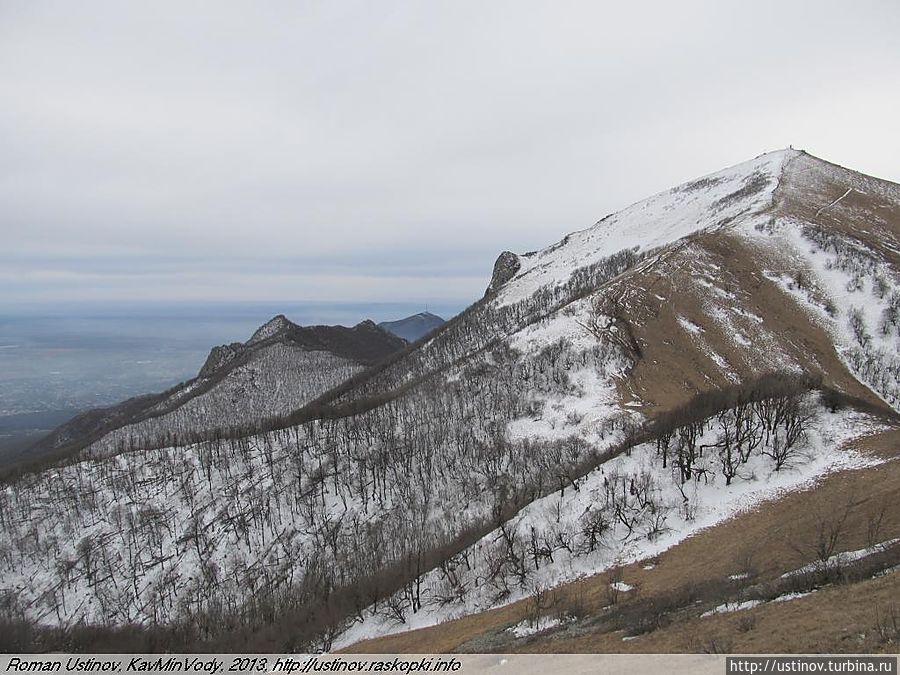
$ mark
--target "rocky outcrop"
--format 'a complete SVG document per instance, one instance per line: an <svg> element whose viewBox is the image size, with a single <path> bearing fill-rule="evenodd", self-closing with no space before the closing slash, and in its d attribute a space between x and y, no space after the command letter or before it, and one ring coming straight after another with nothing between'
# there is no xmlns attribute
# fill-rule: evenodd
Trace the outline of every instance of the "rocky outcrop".
<svg viewBox="0 0 900 675"><path fill-rule="evenodd" d="M251 346L269 339L277 335L298 327L298 326L286 318L283 314L279 314L258 328L247 342L246 345Z"/></svg>
<svg viewBox="0 0 900 675"><path fill-rule="evenodd" d="M489 285L485 293L486 296L496 292L506 283L515 276L521 266L521 261L517 255L509 251L503 251L496 260L493 269L492 277Z"/></svg>
<svg viewBox="0 0 900 675"><path fill-rule="evenodd" d="M213 347L205 363L199 372L199 377L208 377L233 360L238 356L244 352L245 348L243 344L239 342L234 342L230 344Z"/></svg>

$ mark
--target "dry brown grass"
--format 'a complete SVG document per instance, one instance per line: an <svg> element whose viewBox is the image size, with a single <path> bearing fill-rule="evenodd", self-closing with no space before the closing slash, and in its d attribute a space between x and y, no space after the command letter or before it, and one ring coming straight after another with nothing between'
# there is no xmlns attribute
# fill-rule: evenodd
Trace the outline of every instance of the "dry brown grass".
<svg viewBox="0 0 900 675"><path fill-rule="evenodd" d="M528 645L524 651L556 652L687 653L714 652L716 644L728 647L727 651L739 653L778 653L867 652L897 651L897 643L883 643L876 631L879 612L883 615L900 598L900 572L850 585L838 585L825 588L804 597L787 602L767 603L753 609L679 621L630 641L622 641L623 633L596 633L573 639L548 640Z"/></svg>
<svg viewBox="0 0 900 675"><path fill-rule="evenodd" d="M803 174L816 174L816 180L801 190L781 189L776 192L777 199L775 209L778 214L792 214L818 223L833 231L853 237L879 252L896 267L900 261L900 187L895 183L853 172L823 160L804 155L790 163L781 183L788 187L797 180L803 181ZM849 186L855 189L831 207L821 209L843 195ZM821 173L820 168L823 163L833 169L828 173Z"/></svg>
<svg viewBox="0 0 900 675"><path fill-rule="evenodd" d="M766 270L791 275L806 265L784 250L777 237L752 239L733 234L726 226L715 231L695 234L668 248L655 263L640 266L620 277L609 289L609 293L626 299L630 324L645 355L626 379L618 382L620 399L645 403L644 412L652 415L683 404L695 393L728 384L724 369L709 356L709 347L726 361L732 373L744 382L764 372L781 371L789 363L823 376L826 383L874 403L878 400L849 373L836 354L832 339L815 315L792 300L778 285L765 277ZM857 240L878 253L900 274L900 186L835 167L825 173L821 169L829 163L803 155L789 164L768 213L772 218L790 217L817 224L837 234ZM717 307L725 309L735 327L753 344L742 346L712 313ZM694 323L702 332L690 334L676 321L679 315ZM735 307L763 318L762 322L732 311ZM831 207L823 208L845 193L848 186L856 188Z"/></svg>
<svg viewBox="0 0 900 675"><path fill-rule="evenodd" d="M610 293L627 293L628 319L644 354L626 378L618 382L619 396L623 403L643 402L642 412L653 416L688 402L696 393L733 384L729 377L748 382L765 373L784 372L789 363L824 378L824 382L878 406L884 404L854 378L839 359L831 336L816 316L791 300L777 284L764 276L763 270L788 270L797 264L764 239L759 245L722 231L697 235L656 264L640 268L619 278ZM679 316L696 325L698 332L690 333L678 322ZM710 274L721 293L711 289L703 274ZM729 373L710 355L713 351L727 363ZM742 345L733 338L737 330L750 342ZM728 314L731 326L724 324L717 314Z"/></svg>

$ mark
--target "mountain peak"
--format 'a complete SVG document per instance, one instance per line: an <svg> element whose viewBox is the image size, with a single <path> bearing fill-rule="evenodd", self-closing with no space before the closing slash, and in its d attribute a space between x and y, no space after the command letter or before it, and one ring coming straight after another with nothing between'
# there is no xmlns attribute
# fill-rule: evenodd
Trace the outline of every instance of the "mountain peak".
<svg viewBox="0 0 900 675"><path fill-rule="evenodd" d="M615 253L629 249L644 252L669 244L700 231L719 228L764 217L763 212L772 205L775 191L786 166L801 153L791 147L762 154L750 160L687 182L638 202L605 217L589 228L571 233L555 244L536 252L520 255L505 251L497 258L488 292L496 294L502 304L508 304L530 296L540 288L565 283L576 270L590 266Z"/></svg>
<svg viewBox="0 0 900 675"><path fill-rule="evenodd" d="M259 343L287 330L297 326L282 314L278 314L256 330L246 344L249 346Z"/></svg>
<svg viewBox="0 0 900 675"><path fill-rule="evenodd" d="M415 342L445 323L444 319L427 311L424 311L399 320L384 322L377 324L380 328L408 342Z"/></svg>

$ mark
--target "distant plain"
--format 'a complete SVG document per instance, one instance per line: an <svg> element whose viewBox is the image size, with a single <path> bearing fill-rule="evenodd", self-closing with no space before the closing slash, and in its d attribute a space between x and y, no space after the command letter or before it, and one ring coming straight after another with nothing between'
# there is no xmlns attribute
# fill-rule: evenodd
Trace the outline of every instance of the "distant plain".
<svg viewBox="0 0 900 675"><path fill-rule="evenodd" d="M95 407L112 404L136 395L160 391L194 377L214 345L247 340L256 328L280 312L299 324L334 324L353 325L368 318L378 321L398 319L426 309L418 303L384 303L370 304L309 302L288 304L261 303L150 305L97 305L14 307L0 310L0 463L11 461L47 432L80 412ZM465 303L428 307L448 318L460 310Z"/></svg>

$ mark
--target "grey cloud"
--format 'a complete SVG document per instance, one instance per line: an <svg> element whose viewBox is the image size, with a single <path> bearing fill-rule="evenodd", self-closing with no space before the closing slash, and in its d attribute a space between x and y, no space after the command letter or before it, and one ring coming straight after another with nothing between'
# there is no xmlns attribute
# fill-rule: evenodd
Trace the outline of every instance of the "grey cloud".
<svg viewBox="0 0 900 675"><path fill-rule="evenodd" d="M271 3L57 2L4 3L0 8L0 186L6 299L44 301L58 292L83 299L114 298L130 293L149 300L243 297L337 300L402 299L433 292L462 301L478 297L498 250L539 248L655 191L789 143L840 163L897 181L900 48L893 34L900 12L894 1L816 4L766 1L754 3L688 2L639 4L514 2L275 2Z"/></svg>

